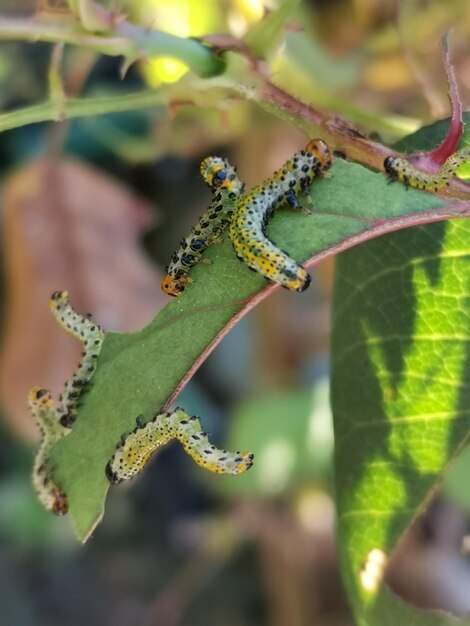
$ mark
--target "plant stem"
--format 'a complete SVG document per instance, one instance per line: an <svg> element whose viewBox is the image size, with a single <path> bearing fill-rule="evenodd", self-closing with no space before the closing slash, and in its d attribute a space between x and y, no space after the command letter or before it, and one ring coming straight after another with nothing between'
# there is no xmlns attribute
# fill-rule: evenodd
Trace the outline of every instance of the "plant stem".
<svg viewBox="0 0 470 626"><path fill-rule="evenodd" d="M221 73L226 65L209 47L194 39L182 38L169 33L147 29L131 24L125 20L117 23L111 34L93 34L86 31L72 18L50 21L2 17L0 21L0 40L61 43L79 46L107 55L125 57L128 63L145 57L160 55L179 59L198 75L204 77L212 76Z"/></svg>
<svg viewBox="0 0 470 626"><path fill-rule="evenodd" d="M111 96L65 99L63 103L63 108L66 119L99 115L107 113L141 109L165 104L169 101L166 90L157 91L147 90L127 95L117 94ZM39 122L54 121L56 114L56 104L52 101L47 101L40 104L30 106L0 115L0 132Z"/></svg>

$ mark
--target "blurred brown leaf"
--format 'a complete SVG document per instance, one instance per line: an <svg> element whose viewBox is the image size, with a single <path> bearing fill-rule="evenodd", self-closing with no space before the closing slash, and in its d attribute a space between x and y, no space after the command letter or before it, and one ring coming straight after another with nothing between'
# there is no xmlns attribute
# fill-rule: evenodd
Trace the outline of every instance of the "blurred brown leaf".
<svg viewBox="0 0 470 626"><path fill-rule="evenodd" d="M74 308L83 313L91 312L93 316L106 330L127 331L138 329L150 321L165 301L159 289L160 275L144 255L139 244L140 233L150 222L152 215L150 207L121 184L81 163L70 160L55 161L50 159L36 162L14 173L6 182L3 200L3 227L7 289L3 345L0 357L0 386L2 411L12 428L26 437L32 438L37 430L28 410L26 401L27 391L36 384L52 390L54 396L59 393L64 381L73 371L79 358L80 348L75 340L58 328L48 309L48 301L52 292L59 289L68 289Z"/></svg>

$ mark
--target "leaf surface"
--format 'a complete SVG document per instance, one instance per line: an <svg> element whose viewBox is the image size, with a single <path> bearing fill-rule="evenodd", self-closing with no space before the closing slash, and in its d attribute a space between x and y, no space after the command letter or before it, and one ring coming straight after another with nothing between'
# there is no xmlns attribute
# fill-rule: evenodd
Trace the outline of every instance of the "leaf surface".
<svg viewBox="0 0 470 626"><path fill-rule="evenodd" d="M383 586L366 576L368 559L379 551L389 555L402 534L422 511L436 490L450 463L468 442L470 417L470 223L466 220L454 220L413 228L376 239L343 254L338 258L334 302L332 400L335 430L335 465L340 551L344 579L358 624L370 626L405 624L424 626L456 623L447 615L421 611L402 602ZM442 125L437 125L406 139L407 148L415 150L440 143Z"/></svg>
<svg viewBox="0 0 470 626"><path fill-rule="evenodd" d="M170 302L146 328L134 333L108 333L90 391L86 394L72 433L57 444L54 454L58 476L70 498L70 512L78 537L85 539L102 516L108 484L103 471L122 433L132 430L137 414L146 420L171 402L203 360L235 322L275 288L238 261L228 241L213 247L206 254L215 262L210 266L197 266L192 273L195 282L178 300ZM353 245L363 238L404 227L408 221L442 219L456 204L426 193L406 189L400 185L388 185L384 174L372 172L361 166L337 160L333 166L329 178L317 181L312 186L313 209L311 215L285 210L278 211L268 225L268 233L274 241L299 261L307 261L310 266L327 256ZM291 297L303 297L292 292Z"/></svg>

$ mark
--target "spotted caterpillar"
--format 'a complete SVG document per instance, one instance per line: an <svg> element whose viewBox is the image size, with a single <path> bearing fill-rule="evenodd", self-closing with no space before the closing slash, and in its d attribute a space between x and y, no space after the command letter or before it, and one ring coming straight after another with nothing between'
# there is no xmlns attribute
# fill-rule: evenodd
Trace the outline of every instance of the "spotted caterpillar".
<svg viewBox="0 0 470 626"><path fill-rule="evenodd" d="M101 350L104 339L104 332L89 316L85 317L75 312L70 304L67 292L56 291L52 296L49 302L50 309L56 320L63 329L81 342L83 347L82 358L73 376L65 382L64 389L59 398L59 404L57 411L61 424L66 427L71 428L76 418L77 412L77 401L83 388L87 385L95 372L98 356Z"/></svg>
<svg viewBox="0 0 470 626"><path fill-rule="evenodd" d="M440 189L450 184L452 177L456 175L456 171L458 167L470 158L470 147L466 147L449 156L438 172L432 173L424 172L417 169L406 159L392 156L388 156L384 161L384 168L391 182L398 180L404 183L406 187L414 187L419 189L437 192Z"/></svg>
<svg viewBox="0 0 470 626"><path fill-rule="evenodd" d="M188 236L181 241L179 249L173 254L165 276L161 283L162 291L171 296L179 296L192 280L189 276L189 269L200 262L209 262L201 257L205 249L218 241L223 230L228 226L237 200L243 191L244 185L237 177L235 168L230 165L225 159L218 157L207 157L201 164L200 172L202 176L215 195L211 204L208 209L201 217Z"/></svg>
<svg viewBox="0 0 470 626"><path fill-rule="evenodd" d="M321 140L317 139L309 142L306 148L297 153L269 179L241 198L233 214L229 229L230 237L237 256L247 264L249 268L257 271L270 280L292 290L300 292L306 290L310 283L310 277L306 270L271 242L267 237L265 231L267 221L275 209L285 202L298 210L299 204L296 194L306 193L313 179L324 174L331 164L331 156L328 146Z"/></svg>
<svg viewBox="0 0 470 626"><path fill-rule="evenodd" d="M58 515L65 515L68 510L68 502L67 497L60 487L53 481L53 469L50 459L50 451L54 443L70 432L68 428L64 427L60 422L49 391L40 387L35 387L28 393L28 401L41 433L41 443L35 458L32 475L34 488L40 501L47 510L51 510Z"/></svg>
<svg viewBox="0 0 470 626"><path fill-rule="evenodd" d="M133 477L143 469L152 454L164 445L175 439L181 443L185 451L197 464L214 473L239 474L244 472L252 466L254 454L246 452L240 452L232 453L225 450L220 450L210 443L206 432L202 430L199 419L195 416L190 417L181 408L177 408L173 411L156 415L150 422L143 424L139 416L136 420L136 427L129 435L123 435L116 447L116 451L106 466L106 475L109 481L116 484Z"/></svg>
<svg viewBox="0 0 470 626"><path fill-rule="evenodd" d="M67 496L53 478L53 468L50 458L50 450L57 441L68 434L76 417L79 397L84 387L88 384L96 369L96 361L104 339L104 332L88 317L84 317L75 312L70 305L67 292L55 292L50 299L49 306L56 320L62 328L79 340L83 347L82 358L76 371L66 383L59 400L59 406L55 408L49 391L40 387L33 387L28 396L28 401L41 432L42 437L33 468L33 485L40 501L45 508L63 516L68 510Z"/></svg>

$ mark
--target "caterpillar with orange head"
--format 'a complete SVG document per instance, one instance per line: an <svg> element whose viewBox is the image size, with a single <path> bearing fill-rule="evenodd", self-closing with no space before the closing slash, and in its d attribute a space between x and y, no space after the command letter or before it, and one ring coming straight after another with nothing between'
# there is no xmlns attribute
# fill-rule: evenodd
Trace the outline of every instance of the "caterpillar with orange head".
<svg viewBox="0 0 470 626"><path fill-rule="evenodd" d="M411 164L407 159L393 156L388 156L384 161L384 168L389 178L390 182L400 181L407 187L413 187L418 189L437 192L439 190L449 185L451 180L456 174L457 168L470 158L470 147L466 147L449 156L438 171L434 173L425 172L418 169Z"/></svg>
<svg viewBox="0 0 470 626"><path fill-rule="evenodd" d="M292 259L266 236L266 223L276 208L287 202L293 209L299 209L298 194L307 192L314 178L324 175L331 165L331 155L327 144L318 138L309 142L305 150L299 151L278 170L273 176L241 198L234 212L229 228L230 237L237 256L252 269L258 272L271 281L298 292L304 291L310 285L310 277L304 268Z"/></svg>
<svg viewBox="0 0 470 626"><path fill-rule="evenodd" d="M159 414L146 424L142 424L140 416L136 421L136 428L130 434L122 436L116 447L116 451L106 466L106 476L111 483L116 484L134 477L144 468L153 453L172 440L176 440L181 443L185 451L198 465L214 473L221 474L239 474L244 472L252 466L254 454L247 452L238 452L234 453L219 449L210 443L207 433L203 431L199 419L195 416L190 416L181 409L177 407L174 411Z"/></svg>
<svg viewBox="0 0 470 626"><path fill-rule="evenodd" d="M67 496L54 479L54 470L50 457L51 448L58 440L70 433L70 429L76 417L80 396L96 370L96 363L104 338L104 334L100 327L91 320L89 316L83 316L74 311L70 304L67 292L58 290L51 297L49 304L52 313L61 327L80 341L83 347L82 358L72 377L65 382L64 389L59 398L59 404L56 409L49 390L35 386L28 395L28 402L41 432L41 442L35 458L32 477L34 487L39 499L45 508L63 516L68 510Z"/></svg>
<svg viewBox="0 0 470 626"><path fill-rule="evenodd" d="M161 283L162 290L168 295L178 297L192 280L189 275L190 269L199 262L209 262L202 257L203 252L211 245L219 241L221 233L228 227L237 201L243 191L244 185L237 177L235 168L230 165L227 160L219 157L208 157L201 163L200 172L206 183L215 195L208 209L200 218L187 237L182 240L178 249L173 254L170 263L166 269L166 274Z"/></svg>

